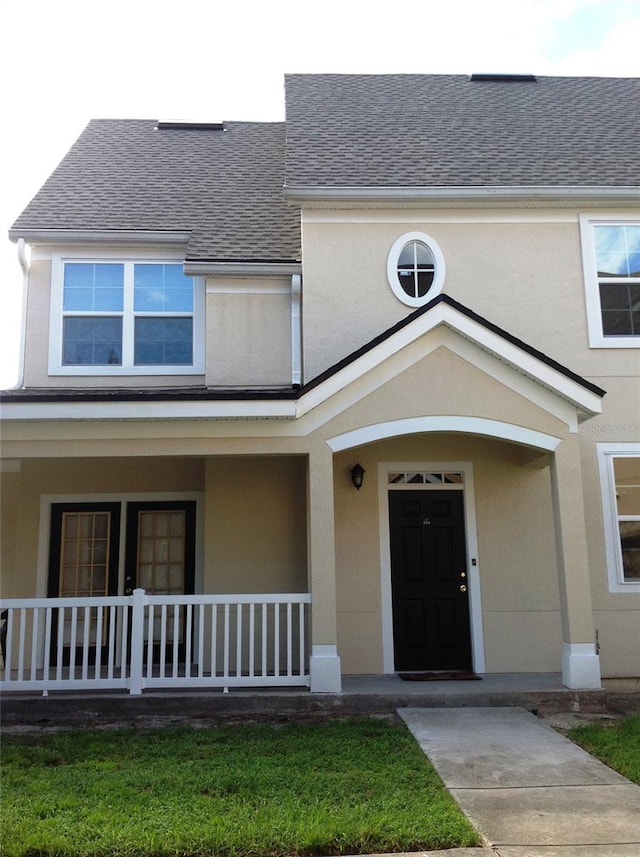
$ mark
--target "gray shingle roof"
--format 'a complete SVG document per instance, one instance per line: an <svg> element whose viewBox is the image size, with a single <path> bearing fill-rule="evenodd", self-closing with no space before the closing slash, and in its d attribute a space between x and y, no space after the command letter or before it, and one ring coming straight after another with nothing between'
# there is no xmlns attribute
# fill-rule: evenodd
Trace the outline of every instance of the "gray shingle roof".
<svg viewBox="0 0 640 857"><path fill-rule="evenodd" d="M539 77L536 82L473 82L465 75L328 75L290 75L286 77L287 121L287 187L333 187L592 186L640 186L640 79Z"/></svg>
<svg viewBox="0 0 640 857"><path fill-rule="evenodd" d="M290 75L286 77L287 123L226 123L225 130L172 128L158 130L153 120L93 120L11 229L11 238L42 230L189 231L188 261L290 261L300 259L300 211L286 203L282 188L539 187L638 187L640 176L640 79L539 77L537 82L473 82L466 76L436 75Z"/></svg>
<svg viewBox="0 0 640 857"><path fill-rule="evenodd" d="M30 229L191 231L187 259L226 261L288 261L300 258L299 211L283 202L285 124L226 122L225 130L171 129L157 130L155 121L129 120L94 120L89 124L73 147L12 227L12 238Z"/></svg>

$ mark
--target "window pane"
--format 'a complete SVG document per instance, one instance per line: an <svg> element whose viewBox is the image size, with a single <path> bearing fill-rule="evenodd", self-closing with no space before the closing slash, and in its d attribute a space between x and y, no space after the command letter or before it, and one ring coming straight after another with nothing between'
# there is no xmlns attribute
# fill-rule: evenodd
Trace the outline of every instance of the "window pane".
<svg viewBox="0 0 640 857"><path fill-rule="evenodd" d="M81 263L66 263L64 270L63 307L64 311L121 311L123 307L123 292L124 268L123 264Z"/></svg>
<svg viewBox="0 0 640 857"><path fill-rule="evenodd" d="M404 292L411 298L424 297L432 285L435 272L433 255L426 245L418 241L413 241L405 245L400 254L398 264L398 280Z"/></svg>
<svg viewBox="0 0 640 857"><path fill-rule="evenodd" d="M108 317L68 317L64 319L63 338L63 365L120 365L122 361L122 322L120 318Z"/></svg>
<svg viewBox="0 0 640 857"><path fill-rule="evenodd" d="M185 276L181 265L139 264L135 266L134 279L134 310L138 312L191 312L193 308L193 282L192 278Z"/></svg>
<svg viewBox="0 0 640 857"><path fill-rule="evenodd" d="M427 266L433 267L434 263L434 259L430 250L423 244L419 242L415 242L416 262L420 268Z"/></svg>
<svg viewBox="0 0 640 857"><path fill-rule="evenodd" d="M629 277L627 254L623 253L608 253L598 254L597 262L598 274L599 277Z"/></svg>
<svg viewBox="0 0 640 857"><path fill-rule="evenodd" d="M608 283L600 284L600 293L601 307L604 309L629 309L629 288L626 283L616 284Z"/></svg>
<svg viewBox="0 0 640 857"><path fill-rule="evenodd" d="M618 251L623 251L626 249L625 226L609 225L603 226L594 226L594 235L597 254L600 256L601 252Z"/></svg>
<svg viewBox="0 0 640 857"><path fill-rule="evenodd" d="M136 365L191 365L193 361L193 323L191 318L137 318L135 324L135 340L134 359Z"/></svg>
<svg viewBox="0 0 640 857"><path fill-rule="evenodd" d="M107 567L109 560L110 513L106 512L97 513L64 513L62 520L61 545L61 565L59 587L59 594L69 596L106 596L107 584Z"/></svg>
<svg viewBox="0 0 640 857"><path fill-rule="evenodd" d="M419 297L426 295L433 282L434 276L433 268L429 271L417 271L417 278L418 288L417 292Z"/></svg>
<svg viewBox="0 0 640 857"><path fill-rule="evenodd" d="M629 225L624 227L626 247L629 252L633 254L640 254L640 225Z"/></svg>
<svg viewBox="0 0 640 857"><path fill-rule="evenodd" d="M624 575L624 579L630 581L635 581L640 580L640 521L621 521L619 523Z"/></svg>
<svg viewBox="0 0 640 857"><path fill-rule="evenodd" d="M602 314L603 332L604 336L621 336L633 334L631 314L627 311L619 310L605 310Z"/></svg>
<svg viewBox="0 0 640 857"><path fill-rule="evenodd" d="M415 261L415 242L410 242L404 246L399 256L398 265L399 268L413 268Z"/></svg>
<svg viewBox="0 0 640 857"><path fill-rule="evenodd" d="M618 515L636 515L640 517L640 458L633 456L614 457L614 473Z"/></svg>
<svg viewBox="0 0 640 857"><path fill-rule="evenodd" d="M605 335L635 335L640 334L637 315L640 310L640 286L627 283L616 284L612 283L602 283L600 287L600 298L602 311L603 331Z"/></svg>

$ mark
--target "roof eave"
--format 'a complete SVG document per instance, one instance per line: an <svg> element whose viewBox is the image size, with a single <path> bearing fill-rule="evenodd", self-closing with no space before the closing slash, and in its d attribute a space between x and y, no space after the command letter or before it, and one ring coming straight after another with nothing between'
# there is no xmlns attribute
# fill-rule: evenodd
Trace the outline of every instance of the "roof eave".
<svg viewBox="0 0 640 857"><path fill-rule="evenodd" d="M48 245L52 246L61 245L96 244L141 245L176 246L186 247L191 236L191 232L187 230L129 230L57 229L30 227L21 227L9 229L9 240L16 242L21 239L31 245Z"/></svg>
<svg viewBox="0 0 640 857"><path fill-rule="evenodd" d="M295 261L265 262L238 262L185 260L184 273L189 276L213 276L236 277L279 276L299 275L302 271L302 263Z"/></svg>
<svg viewBox="0 0 640 857"><path fill-rule="evenodd" d="M516 202L582 202L594 200L600 203L609 201L618 203L626 201L640 204L640 186L439 186L410 186L332 187L285 185L284 196L289 202L306 203L387 201L392 202L481 202L495 201Z"/></svg>

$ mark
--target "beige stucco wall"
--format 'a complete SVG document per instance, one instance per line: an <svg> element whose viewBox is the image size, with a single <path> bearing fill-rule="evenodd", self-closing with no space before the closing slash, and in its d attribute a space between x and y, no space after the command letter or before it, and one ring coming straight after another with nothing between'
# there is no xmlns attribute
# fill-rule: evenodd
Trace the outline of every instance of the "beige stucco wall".
<svg viewBox="0 0 640 857"><path fill-rule="evenodd" d="M207 303L206 366L206 383L210 386L229 386L246 387L283 386L291 384L291 290L289 281L273 279L258 282L239 278L227 279L217 278L208 280Z"/></svg>
<svg viewBox="0 0 640 857"><path fill-rule="evenodd" d="M206 504L204 526L205 565L204 574L204 591L220 593L308 592L306 547L305 475L306 461L298 456L271 458L260 456L242 456L234 458L209 458L205 466Z"/></svg>
<svg viewBox="0 0 640 857"><path fill-rule="evenodd" d="M506 422L561 437L566 431L566 427L558 417L539 405L533 403L517 390L508 389L484 370L477 367L448 347L447 342L455 342L457 335L447 333L440 339L442 343L430 353L381 383L321 427L322 436L328 438L360 427L383 422L422 416L468 416Z"/></svg>
<svg viewBox="0 0 640 857"><path fill-rule="evenodd" d="M613 677L632 677L640 675L640 593L610 592L604 537L605 523L603 517L602 496L597 459L598 444L637 443L640 458L640 383L631 379L609 378L602 383L609 391L605 400L605 412L582 427L580 434L587 540L594 614L594 625L597 630L603 676Z"/></svg>
<svg viewBox="0 0 640 857"><path fill-rule="evenodd" d="M303 215L303 306L306 378L313 377L412 312L391 293L386 274L387 255L394 241L405 233L416 231L430 235L441 248L447 268L443 291L500 327L585 376L628 375L640 369L638 350L590 349L587 336L586 305L578 209L538 210L415 211L309 212Z"/></svg>

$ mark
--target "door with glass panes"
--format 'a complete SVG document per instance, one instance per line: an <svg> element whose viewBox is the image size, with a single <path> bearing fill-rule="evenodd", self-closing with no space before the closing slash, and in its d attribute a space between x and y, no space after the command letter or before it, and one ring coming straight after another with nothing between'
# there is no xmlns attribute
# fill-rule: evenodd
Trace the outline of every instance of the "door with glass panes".
<svg viewBox="0 0 640 857"><path fill-rule="evenodd" d="M121 503L54 503L51 508L48 591L48 596L87 599L117 594L121 513ZM107 610L103 623L96 622L97 610L93 607L88 614L82 609L74 613L70 608L54 612L51 633L51 661L69 665L71 647L75 648L77 661L82 657L81 643L88 633L89 645L89 657L95 663L96 647L101 646L103 661L113 614ZM61 660L57 655L61 648Z"/></svg>
<svg viewBox="0 0 640 857"><path fill-rule="evenodd" d="M140 502L53 503L51 510L48 597L71 597L85 599L119 594L119 579L121 528L125 527L124 592L129 595L138 586L151 595L177 595L193 593L195 558L195 501L156 501ZM97 645L103 648L102 661L109 636L110 623L117 614L107 610L101 626L96 622L94 609L87 614L81 609L74 613L66 609L59 622L57 613L52 624L51 656L54 661L61 646L63 663L69 664L71 647L80 643L88 632L90 641L89 658L94 661ZM165 617L165 638L167 647L172 646L176 633L181 656L184 651L184 609L174 623L174 607L168 606ZM154 641L160 638L160 610L156 608L153 626ZM155 643L153 650L155 660L160 656L159 643ZM76 645L77 658L82 657L82 648ZM88 618L89 628L83 627Z"/></svg>
<svg viewBox="0 0 640 857"><path fill-rule="evenodd" d="M194 589L195 545L195 501L156 502L131 502L127 504L126 529L125 591L128 595L136 588L143 588L148 595L173 595L192 594ZM177 635L179 658L184 658L185 642L185 610L167 605L164 617L161 608L155 607L152 625L154 662L161 659L160 641L163 623L166 649L165 656L169 655ZM145 645L149 634L148 625L145 629ZM176 621L175 610L180 610Z"/></svg>

